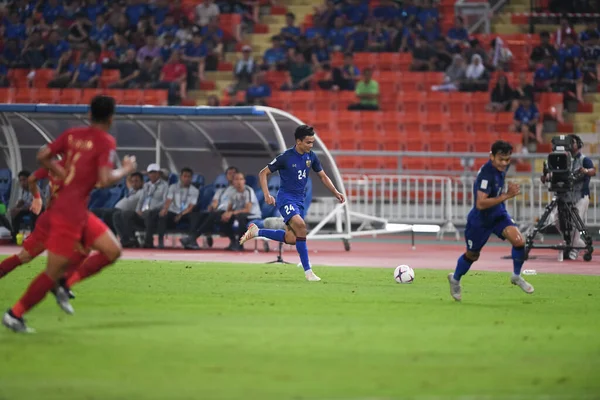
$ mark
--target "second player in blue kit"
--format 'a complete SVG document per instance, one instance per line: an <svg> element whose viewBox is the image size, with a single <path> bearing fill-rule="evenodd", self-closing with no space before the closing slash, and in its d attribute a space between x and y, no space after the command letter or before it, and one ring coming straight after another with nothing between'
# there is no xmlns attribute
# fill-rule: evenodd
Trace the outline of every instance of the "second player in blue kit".
<svg viewBox="0 0 600 400"><path fill-rule="evenodd" d="M336 188L324 171L317 156L312 150L315 140L313 127L302 125L295 129L295 145L278 156L267 165L259 174L259 181L264 194L266 203L278 207L288 229L284 230L259 229L255 224L251 224L245 234L240 240L240 244L257 237L262 237L290 244L295 244L305 273L306 279L310 281L320 281L319 277L314 274L309 261L306 241L307 229L304 220L305 215L304 202L307 180L311 169L316 172L323 183L342 204L345 200L343 196ZM269 174L279 171L281 183L276 199L271 196L268 189L267 179Z"/></svg>
<svg viewBox="0 0 600 400"><path fill-rule="evenodd" d="M506 193L504 192L505 178L510 164L513 148L511 144L500 140L492 145L489 160L479 171L473 187L473 194L474 206L468 215L465 231L466 251L458 260L455 272L448 275L452 297L459 302L462 298L461 278L469 271L472 264L478 260L481 251L492 234L503 240L508 240L512 245L513 273L511 277L511 283L518 286L527 293L533 293L534 287L521 277L521 271L525 258L525 242L523 236L507 211L504 202L520 194L520 189L518 185L509 182Z"/></svg>

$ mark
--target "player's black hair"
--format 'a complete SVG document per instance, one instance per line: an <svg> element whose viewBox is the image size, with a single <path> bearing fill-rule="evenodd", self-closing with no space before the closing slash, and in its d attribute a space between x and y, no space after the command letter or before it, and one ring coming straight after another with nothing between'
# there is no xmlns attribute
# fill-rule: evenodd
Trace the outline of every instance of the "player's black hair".
<svg viewBox="0 0 600 400"><path fill-rule="evenodd" d="M133 177L137 177L143 182L144 179L142 173L138 172L135 172L130 175L133 179Z"/></svg>
<svg viewBox="0 0 600 400"><path fill-rule="evenodd" d="M18 173L18 178L24 177L28 179L31 174L30 171L26 170L23 170Z"/></svg>
<svg viewBox="0 0 600 400"><path fill-rule="evenodd" d="M495 156L495 155L500 154L512 154L513 148L511 144L507 142L502 140L497 140L499 141L494 142L491 147L491 154Z"/></svg>
<svg viewBox="0 0 600 400"><path fill-rule="evenodd" d="M98 95L93 98L90 104L91 116L91 123L107 123L114 114L115 113L116 103L114 98L109 96L102 95Z"/></svg>
<svg viewBox="0 0 600 400"><path fill-rule="evenodd" d="M294 135L296 140L298 140L303 141L305 137L310 136L314 136L315 134L314 129L312 126L306 125L301 125L296 128Z"/></svg>
<svg viewBox="0 0 600 400"><path fill-rule="evenodd" d="M188 167L184 167L183 169L182 167L180 174L182 175L187 172L187 173L191 173L189 174L193 175L193 171L192 169Z"/></svg>

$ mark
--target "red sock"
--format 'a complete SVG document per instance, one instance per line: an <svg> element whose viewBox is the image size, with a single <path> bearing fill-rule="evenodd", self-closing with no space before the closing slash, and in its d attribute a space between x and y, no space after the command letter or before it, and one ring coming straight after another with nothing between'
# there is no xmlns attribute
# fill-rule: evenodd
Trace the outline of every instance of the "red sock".
<svg viewBox="0 0 600 400"><path fill-rule="evenodd" d="M47 293L54 287L55 283L52 278L47 275L46 272L41 272L32 282L24 294L11 310L14 316L20 318L28 311L44 299Z"/></svg>
<svg viewBox="0 0 600 400"><path fill-rule="evenodd" d="M1 278L9 273L17 267L22 264L21 260L19 259L17 255L14 255L8 258L7 258L0 263L0 278Z"/></svg>
<svg viewBox="0 0 600 400"><path fill-rule="evenodd" d="M113 263L102 253L96 253L90 256L89 256L82 262L68 279L66 283L69 288L80 281L90 277L99 272L105 267Z"/></svg>

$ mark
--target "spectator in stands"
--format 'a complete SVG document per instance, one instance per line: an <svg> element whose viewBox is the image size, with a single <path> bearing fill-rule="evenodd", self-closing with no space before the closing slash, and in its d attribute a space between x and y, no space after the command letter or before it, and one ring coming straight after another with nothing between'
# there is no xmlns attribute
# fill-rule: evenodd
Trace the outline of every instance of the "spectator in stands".
<svg viewBox="0 0 600 400"><path fill-rule="evenodd" d="M482 59L477 53L472 56L471 62L466 69L465 78L462 83L460 89L462 91L472 92L473 91L487 91L488 88L489 74L483 64Z"/></svg>
<svg viewBox="0 0 600 400"><path fill-rule="evenodd" d="M313 71L310 65L305 60L303 54L294 54L295 61L290 65L288 73L287 80L283 85L281 89L284 90L310 90L313 75Z"/></svg>
<svg viewBox="0 0 600 400"><path fill-rule="evenodd" d="M413 47L414 45L410 30L405 24L402 19L397 19L392 30L391 45L391 51L396 52L407 52L409 48Z"/></svg>
<svg viewBox="0 0 600 400"><path fill-rule="evenodd" d="M542 63L544 59L549 58L556 60L558 57L558 53L556 49L550 42L550 35L547 31L540 32L540 45L536 46L533 50L530 56L529 65L531 69L536 69L538 65Z"/></svg>
<svg viewBox="0 0 600 400"><path fill-rule="evenodd" d="M75 71L71 80L70 85L71 87L88 88L92 88L97 87L101 76L102 70L101 64L97 62L97 54L93 51L88 51L85 57L85 61L81 62Z"/></svg>
<svg viewBox="0 0 600 400"><path fill-rule="evenodd" d="M162 45L160 49L160 56L161 54L160 61L165 64L170 59L171 55L174 50L180 50L180 46L176 43L174 35L170 33L164 33L162 40Z"/></svg>
<svg viewBox="0 0 600 400"><path fill-rule="evenodd" d="M242 59L238 60L233 70L235 82L229 89L230 95L235 95L239 91L246 91L253 80L253 76L257 71L257 66L253 57L252 56L252 48L248 45L244 45L242 49Z"/></svg>
<svg viewBox="0 0 600 400"><path fill-rule="evenodd" d="M207 245L212 248L213 240L211 234L216 223L220 220L222 213L226 211L229 203L229 199L235 189L233 187L233 180L235 176L239 171L236 167L231 166L227 168L225 173L229 186L226 188L219 188L215 193L210 204L207 208L206 212L202 211L193 213L192 218L189 235L179 240L185 249L198 250L197 238L203 234L207 235Z"/></svg>
<svg viewBox="0 0 600 400"><path fill-rule="evenodd" d="M98 2L98 0L88 0L84 3L87 4L83 7L83 11L87 16L88 20L93 21L97 21L97 16L104 15L107 11L106 6ZM76 4L78 2L71 2Z"/></svg>
<svg viewBox="0 0 600 400"><path fill-rule="evenodd" d="M142 195L142 190L144 183L142 173L136 172L127 177L126 183L127 189L125 196L117 202L114 208L97 208L91 210L94 214L103 220L115 234L119 234L122 230L123 212L135 213L137 205ZM117 226L119 227L120 231L117 231Z"/></svg>
<svg viewBox="0 0 600 400"><path fill-rule="evenodd" d="M273 36L271 40L272 40L272 47L266 50L263 56L263 61L264 63L262 67L264 69L275 70L284 70L286 66L286 51L283 47L281 38L278 36ZM251 52L251 47L246 45L243 49L248 48Z"/></svg>
<svg viewBox="0 0 600 400"><path fill-rule="evenodd" d="M211 18L217 17L221 14L219 8L215 3L214 5L214 0L203 0L202 4L196 5L197 24L201 27L207 25Z"/></svg>
<svg viewBox="0 0 600 400"><path fill-rule="evenodd" d="M332 90L336 91L340 90L351 91L355 90L356 83L360 78L360 70L355 66L352 53L346 53L344 56L344 65L340 68L334 68L326 78L318 82L320 88L327 90Z"/></svg>
<svg viewBox="0 0 600 400"><path fill-rule="evenodd" d="M6 44L2 53L1 62L9 68L27 68L27 63L25 63L21 55L21 49L19 43L17 39L9 39Z"/></svg>
<svg viewBox="0 0 600 400"><path fill-rule="evenodd" d="M147 173L149 178L149 182L145 183L138 201L135 211L122 211L122 217L120 221L114 220L116 229L119 235L123 247L137 247L138 243L133 237L135 228L145 227L145 235L144 248L153 248L153 237L158 219L157 218L158 213L163 207L165 203L168 190L168 183L160 178L160 167L156 164L150 164L147 169Z"/></svg>
<svg viewBox="0 0 600 400"><path fill-rule="evenodd" d="M223 32L219 26L219 22L217 18L214 18L209 21L208 25L202 28L201 33L205 45L207 49L207 54L205 62L205 71L216 71L218 68L218 64L223 54Z"/></svg>
<svg viewBox="0 0 600 400"><path fill-rule="evenodd" d="M435 52L429 45L425 39L419 36L415 36L415 42L414 47L412 51L413 59L410 69L413 71L429 71L434 69Z"/></svg>
<svg viewBox="0 0 600 400"><path fill-rule="evenodd" d="M527 79L527 74L524 72L519 72L519 83L515 90L515 96L517 100L521 98L526 97L530 98L533 103L534 97L534 88Z"/></svg>
<svg viewBox="0 0 600 400"><path fill-rule="evenodd" d="M363 79L358 82L356 86L355 92L359 102L348 106L348 110L367 110L374 111L379 110L379 99L380 91L378 82L372 79L373 70L369 68L365 68L363 75Z"/></svg>
<svg viewBox="0 0 600 400"><path fill-rule="evenodd" d="M335 20L334 27L329 30L328 37L329 44L333 51L344 51L348 47L350 36L354 30L352 28L344 26L344 22L343 17L339 16Z"/></svg>
<svg viewBox="0 0 600 400"><path fill-rule="evenodd" d="M87 19L85 14L81 12L77 12L75 22L70 26L69 31L68 39L72 46L79 48L84 47L86 43L88 43L89 38L89 34L91 30L92 26L91 22Z"/></svg>
<svg viewBox="0 0 600 400"><path fill-rule="evenodd" d="M428 21L433 20L436 24L439 18L439 13L437 7L433 5L431 0L422 0L420 9L417 15L417 21L420 26L425 26Z"/></svg>
<svg viewBox="0 0 600 400"><path fill-rule="evenodd" d="M300 36L298 39L297 45L295 49L295 53L298 53L303 55L305 59L306 62L310 63L313 61L312 58L312 54L313 52L311 44L308 39L304 36Z"/></svg>
<svg viewBox="0 0 600 400"><path fill-rule="evenodd" d="M465 60L472 60L474 55L478 55L481 57L481 61L484 66L486 66L489 64L488 60L488 56L485 50L482 46L478 39L474 39L470 41L470 47L465 51L464 56Z"/></svg>
<svg viewBox="0 0 600 400"><path fill-rule="evenodd" d="M297 47L296 46L298 39L301 34L301 30L295 25L295 21L296 17L293 13L286 13L286 26L281 29L280 35L283 39L286 47L291 48Z"/></svg>
<svg viewBox="0 0 600 400"><path fill-rule="evenodd" d="M315 70L329 68L331 60L330 53L325 39L320 36L317 40L317 45L312 53L312 57L311 61Z"/></svg>
<svg viewBox="0 0 600 400"><path fill-rule="evenodd" d="M426 22L422 30L420 30L419 35L431 45L441 36L439 29L436 24L434 20L430 18Z"/></svg>
<svg viewBox="0 0 600 400"><path fill-rule="evenodd" d="M514 115L514 123L510 130L517 132L521 132L523 136L523 152L527 152L530 143L543 143L543 139L542 134L543 126L540 120L540 115L538 110L529 97L525 97L520 100L520 104Z"/></svg>
<svg viewBox="0 0 600 400"><path fill-rule="evenodd" d="M166 19L170 14L169 4L169 0L156 0L154 3L149 5L149 9L150 13L153 17L152 24L156 27L160 26Z"/></svg>
<svg viewBox="0 0 600 400"><path fill-rule="evenodd" d="M560 68L554 64L554 60L550 57L546 57L543 61L543 66L539 67L535 72L534 77L534 86L536 91L552 91L556 85L560 76Z"/></svg>
<svg viewBox="0 0 600 400"><path fill-rule="evenodd" d="M112 28L105 20L104 15L98 14L95 18L96 24L92 28L90 32L90 39L94 42L100 45L102 49L105 49L110 41L114 33ZM88 13L88 17L90 14L94 14L93 9L92 8Z"/></svg>
<svg viewBox="0 0 600 400"><path fill-rule="evenodd" d="M334 0L327 0L325 9L320 10L316 10L313 20L319 20L319 26L322 26L326 30L333 28L336 20L342 13L337 9L336 4Z"/></svg>
<svg viewBox="0 0 600 400"><path fill-rule="evenodd" d="M584 74L584 84L590 84L597 83L600 75L600 42L599 44L600 35L594 32L589 35L589 38L582 50L582 71Z"/></svg>
<svg viewBox="0 0 600 400"><path fill-rule="evenodd" d="M459 54L455 54L453 57L452 64L446 69L444 78L444 82L440 85L435 85L430 88L434 91L455 91L459 90L462 82L465 78L466 72L466 68L465 63L463 57Z"/></svg>
<svg viewBox="0 0 600 400"><path fill-rule="evenodd" d="M175 104L181 99L186 97L186 92L187 70L186 66L181 62L180 53L179 51L173 51L168 63L164 65L160 73L159 82L153 85L155 89L169 89L169 104Z"/></svg>
<svg viewBox="0 0 600 400"><path fill-rule="evenodd" d="M127 51L131 49L135 50L135 46L131 45L122 33L115 33L113 36L112 41L109 45L109 49L113 55L109 63L111 67L118 67L118 64L124 60Z"/></svg>
<svg viewBox="0 0 600 400"><path fill-rule="evenodd" d="M559 83L562 91L566 92L565 95L576 98L579 102L583 103L583 81L581 72L578 67L576 67L575 61L571 58L566 58L560 73Z"/></svg>
<svg viewBox="0 0 600 400"><path fill-rule="evenodd" d="M175 19L173 15L167 15L164 22L158 27L156 32L157 36L161 37L164 39L166 35L170 35L174 38L179 28L175 22Z"/></svg>
<svg viewBox="0 0 600 400"><path fill-rule="evenodd" d="M509 48L505 46L504 41L498 36L491 41L491 47L489 57L491 61L491 67L496 70L504 71L508 71L513 58L513 55Z"/></svg>
<svg viewBox="0 0 600 400"><path fill-rule="evenodd" d="M209 95L207 99L207 104L205 105L212 107L216 107L220 106L220 102L219 98L215 95Z"/></svg>
<svg viewBox="0 0 600 400"><path fill-rule="evenodd" d="M382 22L376 21L373 29L369 34L369 38L368 47L369 51L374 52L384 52L389 51L391 43L391 39L389 33L384 28Z"/></svg>
<svg viewBox="0 0 600 400"><path fill-rule="evenodd" d="M54 74L54 78L48 83L48 88L66 88L72 80L73 75L75 71L75 67L73 61L72 62L73 56L71 50L68 50L62 54L56 66Z"/></svg>
<svg viewBox="0 0 600 400"><path fill-rule="evenodd" d="M435 42L434 50L435 52L433 63L435 71L442 72L446 71L451 64L453 59L451 54L448 49L446 41L440 36Z"/></svg>
<svg viewBox="0 0 600 400"><path fill-rule="evenodd" d="M58 0L49 0L42 9L42 13L44 20L45 24L52 24L58 16L64 16L65 12L63 7Z"/></svg>
<svg viewBox="0 0 600 400"><path fill-rule="evenodd" d="M169 186L165 202L158 215L158 248L164 248L164 236L168 229L174 229L181 222L190 221L191 214L198 200L199 195L199 191L192 183L193 171L186 167L181 170L179 182Z"/></svg>
<svg viewBox="0 0 600 400"><path fill-rule="evenodd" d="M148 10L144 0L127 0L127 5L125 9L125 14L129 22L130 26L132 28L138 25L138 24L147 13Z"/></svg>
<svg viewBox="0 0 600 400"><path fill-rule="evenodd" d="M381 0L378 5L373 8L372 14L373 18L387 26L392 26L395 21L401 20L401 11L397 4L392 0Z"/></svg>
<svg viewBox="0 0 600 400"><path fill-rule="evenodd" d="M147 57L139 66L139 74L135 80L136 84L135 86L143 89L150 88L159 80L160 74L160 69L156 65L156 61L149 57Z"/></svg>
<svg viewBox="0 0 600 400"><path fill-rule="evenodd" d="M509 84L507 79L505 75L500 75L496 84L494 88L491 93L491 102L488 107L489 110L495 112L500 112L515 111L518 106L518 102L515 98L515 93Z"/></svg>
<svg viewBox="0 0 600 400"><path fill-rule="evenodd" d="M558 50L558 58L560 67L563 67L566 59L571 58L574 60L575 64L579 64L579 61L581 57L581 50L580 46L575 43L575 41L571 35L565 37L565 42L563 46Z"/></svg>
<svg viewBox="0 0 600 400"><path fill-rule="evenodd" d="M575 42L577 39L577 34L571 25L566 17L562 17L560 20L560 25L556 32L555 45L560 48L564 44L567 37L571 37Z"/></svg>
<svg viewBox="0 0 600 400"><path fill-rule="evenodd" d="M460 16L456 16L454 26L450 28L446 36L446 40L450 46L450 50L454 53L460 53L462 47L467 47L469 43L469 36L468 32L464 26L464 19Z"/></svg>
<svg viewBox="0 0 600 400"><path fill-rule="evenodd" d="M262 105L266 106L269 98L271 97L271 90L270 86L266 83L265 78L265 73L261 71L254 75L254 80L253 84L249 86L246 92L246 105Z"/></svg>
<svg viewBox="0 0 600 400"><path fill-rule="evenodd" d="M598 28L598 22L594 19L590 19L587 24L587 26L586 30L582 31L580 34L580 39L579 37L580 42L584 45L587 44L588 40L590 40L593 34L600 35L600 31Z"/></svg>
<svg viewBox="0 0 600 400"><path fill-rule="evenodd" d="M138 85L137 79L140 74L140 70L138 64L136 60L136 55L135 50L129 49L126 54L126 58L123 62L119 63L120 79L116 82L110 85L111 88L120 88L129 89L137 87Z"/></svg>
<svg viewBox="0 0 600 400"><path fill-rule="evenodd" d="M17 195L17 201L14 207L10 208L10 215L12 223L12 234L13 240L16 240L16 236L20 231L23 220L28 216L31 220L31 228L34 229L37 216L29 210L33 199L31 192L29 191L28 180L31 172L23 170L19 172L18 176L19 184Z"/></svg>
<svg viewBox="0 0 600 400"><path fill-rule="evenodd" d="M18 13L14 12L9 15L8 23L5 24L5 28L4 37L11 40L25 40L27 36L26 27L22 22Z"/></svg>
<svg viewBox="0 0 600 400"><path fill-rule="evenodd" d="M359 52L363 52L367 51L369 45L370 31L369 27L365 25L360 25L355 27L353 31L349 37L348 46L346 47L346 51Z"/></svg>
<svg viewBox="0 0 600 400"><path fill-rule="evenodd" d="M188 86L195 87L195 82L204 80L205 61L209 51L203 41L202 35L198 32L193 35L192 41L186 44L183 54L183 60L186 64L187 68Z"/></svg>
<svg viewBox="0 0 600 400"><path fill-rule="evenodd" d="M157 59L161 56L160 50L161 50L156 41L156 37L152 34L146 36L145 41L145 45L138 50L137 55L137 60L140 64L146 57L150 57L153 59Z"/></svg>
<svg viewBox="0 0 600 400"><path fill-rule="evenodd" d="M227 209L221 216L221 224L224 232L230 240L230 244L225 250L238 251L243 250L243 246L239 245L239 240L242 233L250 220L261 218L261 211L259 202L252 187L246 185L244 173L239 172L235 174L233 184L234 190L231 194Z"/></svg>
<svg viewBox="0 0 600 400"><path fill-rule="evenodd" d="M369 15L369 7L367 2L360 0L346 0L345 5L342 2L342 14L347 22L350 26L364 25Z"/></svg>
<svg viewBox="0 0 600 400"><path fill-rule="evenodd" d="M45 57L45 46L42 40L41 36L39 32L32 32L31 34L25 42L22 52L23 59L30 69L38 69L42 67L46 62Z"/></svg>
<svg viewBox="0 0 600 400"><path fill-rule="evenodd" d="M44 65L48 68L55 68L58 64L60 58L65 52L69 51L70 47L68 42L60 38L58 31L52 30L49 34L48 42L45 47L45 51L46 65Z"/></svg>

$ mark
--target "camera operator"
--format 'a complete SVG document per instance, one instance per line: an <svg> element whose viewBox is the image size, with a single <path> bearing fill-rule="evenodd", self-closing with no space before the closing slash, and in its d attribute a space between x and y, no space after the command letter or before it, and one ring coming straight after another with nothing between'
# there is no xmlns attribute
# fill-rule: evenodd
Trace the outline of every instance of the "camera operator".
<svg viewBox="0 0 600 400"><path fill-rule="evenodd" d="M571 171L577 177L571 192L567 194L569 201L575 204L579 215L584 222L586 218L589 204L590 191L589 184L591 178L597 174L592 160L581 153L581 149L583 146L583 142L579 136L573 134L569 136L571 143L571 152L572 160ZM574 247L584 247L585 243L581 238L578 230L574 230L571 234L571 245ZM557 209L553 209L548 221L553 221L555 225L560 233L560 224L558 220L558 216ZM571 248L567 257L572 260L576 260L580 251ZM547 182L547 177L544 175L540 178L543 183Z"/></svg>

